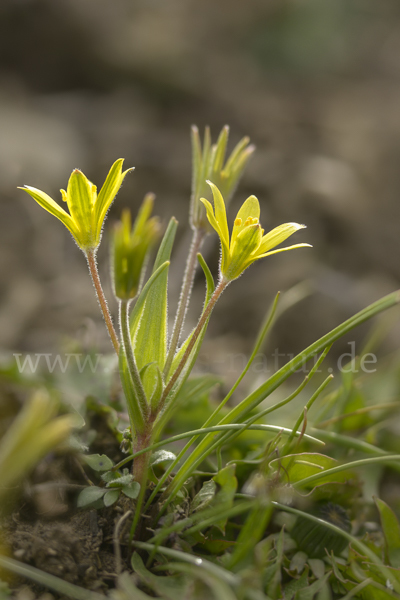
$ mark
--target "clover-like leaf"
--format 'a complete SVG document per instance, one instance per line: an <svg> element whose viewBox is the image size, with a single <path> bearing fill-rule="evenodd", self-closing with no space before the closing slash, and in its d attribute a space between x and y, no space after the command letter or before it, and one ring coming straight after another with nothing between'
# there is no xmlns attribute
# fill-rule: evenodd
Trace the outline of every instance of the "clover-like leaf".
<svg viewBox="0 0 400 600"><path fill-rule="evenodd" d="M108 507L114 504L118 499L120 494L120 490L118 489L113 489L108 491L107 491L103 498L104 504L107 508Z"/></svg>
<svg viewBox="0 0 400 600"><path fill-rule="evenodd" d="M77 508L83 508L92 504L103 497L106 492L106 489L95 486L91 486L86 488L79 494L77 502Z"/></svg>
<svg viewBox="0 0 400 600"><path fill-rule="evenodd" d="M136 499L138 497L140 490L140 484L136 481L132 481L132 482L122 487L122 492L128 497L132 499Z"/></svg>
<svg viewBox="0 0 400 600"><path fill-rule="evenodd" d="M93 454L91 455L84 456L84 459L87 465L94 470L99 472L108 471L114 466L113 462L110 458L103 454L102 455L98 454Z"/></svg>

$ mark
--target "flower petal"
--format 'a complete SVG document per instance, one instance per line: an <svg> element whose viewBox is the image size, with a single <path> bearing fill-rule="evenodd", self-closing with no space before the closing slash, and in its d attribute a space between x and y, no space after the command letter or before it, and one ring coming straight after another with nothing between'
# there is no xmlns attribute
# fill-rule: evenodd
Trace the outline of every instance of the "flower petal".
<svg viewBox="0 0 400 600"><path fill-rule="evenodd" d="M246 227L241 231L237 237L235 244L231 248L228 264L226 270L221 269L224 276L229 280L236 279L249 265L256 250L259 247L262 235L260 224L254 224Z"/></svg>
<svg viewBox="0 0 400 600"><path fill-rule="evenodd" d="M235 167L235 163L240 163L241 158L242 154L246 151L246 148L250 142L250 138L246 136L242 138L233 150L226 163L224 167L225 172L230 175L231 171L233 171Z"/></svg>
<svg viewBox="0 0 400 600"><path fill-rule="evenodd" d="M255 260L278 253L286 251L304 247L312 247L312 245L305 243L300 243L302 244L298 244L287 247L282 248L270 251L263 254L258 254L252 258Z"/></svg>
<svg viewBox="0 0 400 600"><path fill-rule="evenodd" d="M211 225L220 237L221 237L222 233L219 224L215 218L214 214L214 210L212 205L209 201L204 198L199 199L205 207L206 209L207 217Z"/></svg>
<svg viewBox="0 0 400 600"><path fill-rule="evenodd" d="M257 255L264 254L284 241L294 233L300 229L305 228L305 226L297 223L285 223L275 228L262 237L260 246L257 251Z"/></svg>
<svg viewBox="0 0 400 600"><path fill-rule="evenodd" d="M70 215L53 200L52 198L42 191L36 188L28 186L18 188L27 192L39 205L61 221L68 229L78 242L79 237L79 231Z"/></svg>
<svg viewBox="0 0 400 600"><path fill-rule="evenodd" d="M215 218L219 224L221 241L222 239L228 248L229 246L229 232L227 220L225 203L220 191L211 181L207 180L207 182L211 188L214 200L214 206Z"/></svg>
<svg viewBox="0 0 400 600"><path fill-rule="evenodd" d="M215 154L213 163L213 167L212 172L218 174L222 170L225 158L227 144L228 140L229 132L229 128L226 124L222 129L216 144L215 147Z"/></svg>
<svg viewBox="0 0 400 600"><path fill-rule="evenodd" d="M118 159L112 166L102 187L98 195L94 210L94 221L96 228L95 234L98 241L100 241L100 236L103 223L107 212L120 188L127 173L133 170L133 168L128 169L122 173L122 167L124 159Z"/></svg>
<svg viewBox="0 0 400 600"><path fill-rule="evenodd" d="M250 217L259 219L260 215L260 207L258 199L253 195L246 199L239 211L235 220L233 227L230 247L232 252L235 241L237 237L242 230L250 224L245 225L248 217ZM239 222L239 218L240 220L240 225Z"/></svg>
<svg viewBox="0 0 400 600"><path fill-rule="evenodd" d="M98 244L94 231L93 224L93 185L80 170L75 169L69 178L67 190L67 202L70 213L74 221L80 229L80 238L78 243L82 249L95 248Z"/></svg>
<svg viewBox="0 0 400 600"><path fill-rule="evenodd" d="M227 243L226 243L222 234L221 228L219 222L215 219L214 212L212 205L207 199L201 198L200 200L206 208L207 217L211 225L217 233L220 238L222 251L221 264L223 270L226 264L229 257L229 247Z"/></svg>

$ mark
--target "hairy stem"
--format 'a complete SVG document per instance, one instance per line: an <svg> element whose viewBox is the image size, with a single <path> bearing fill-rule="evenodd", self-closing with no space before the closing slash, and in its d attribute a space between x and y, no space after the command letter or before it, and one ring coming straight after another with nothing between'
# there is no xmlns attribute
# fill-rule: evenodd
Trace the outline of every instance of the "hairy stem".
<svg viewBox="0 0 400 600"><path fill-rule="evenodd" d="M173 374L164 390L157 409L158 415L163 409L168 395L176 382L186 363L195 344L217 301L222 293L229 283L229 281L222 279L214 291L193 333L189 343L178 366Z"/></svg>
<svg viewBox="0 0 400 600"><path fill-rule="evenodd" d="M130 334L129 319L129 312L128 310L129 302L124 300L119 300L119 313L121 336L123 347L125 354L131 380L134 390L134 397L137 402L137 406L133 407L133 412L140 421L131 424L137 431L141 432L145 431L149 416L149 409L144 388L140 376L134 355L132 345Z"/></svg>
<svg viewBox="0 0 400 600"><path fill-rule="evenodd" d="M111 340L117 355L119 354L119 343L117 335L113 325L112 318L108 308L107 302L101 283L97 266L95 254L95 250L87 250L86 256L90 273L96 292L97 296L103 315Z"/></svg>
<svg viewBox="0 0 400 600"><path fill-rule="evenodd" d="M191 244L185 270L180 297L178 305L169 348L164 370L164 376L167 377L178 345L190 299L192 289L196 270L196 258L204 240L205 236L204 230L196 228L193 233Z"/></svg>

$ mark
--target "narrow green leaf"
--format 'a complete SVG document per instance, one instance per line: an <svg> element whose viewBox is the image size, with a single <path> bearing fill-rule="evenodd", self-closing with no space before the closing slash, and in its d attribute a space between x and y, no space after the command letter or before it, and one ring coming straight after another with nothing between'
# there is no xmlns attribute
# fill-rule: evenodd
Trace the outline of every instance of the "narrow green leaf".
<svg viewBox="0 0 400 600"><path fill-rule="evenodd" d="M245 399L227 415L223 422L237 422L235 416L241 417L245 414L247 414L276 389L298 369L304 365L309 360L339 339L348 332L381 312L394 306L400 302L400 291L388 295L367 307L340 325L312 344L285 365L263 384Z"/></svg>
<svg viewBox="0 0 400 600"><path fill-rule="evenodd" d="M201 254L202 253L198 253L197 256L199 263L203 270L206 280L206 294L204 303L204 307L206 307L215 289L215 285L210 269ZM175 356L169 374L173 373L175 371L181 360L187 347L189 344L193 334L194 329L189 335ZM192 356L196 355L194 356L197 358L196 348L200 347L198 341L192 351ZM204 336L208 322L207 323L204 328L202 336L199 336L199 340L203 341L202 340Z"/></svg>
<svg viewBox="0 0 400 600"><path fill-rule="evenodd" d="M375 498L375 502L377 506L379 513L385 540L387 556L392 567L396 568L400 568L400 527L398 519L393 511L385 502L378 498Z"/></svg>
<svg viewBox="0 0 400 600"><path fill-rule="evenodd" d="M170 263L169 261L165 261L158 269L154 271L148 281L147 281L140 294L130 315L130 326L131 336L133 340L136 335L137 330L140 320L144 305L148 294L152 286L155 282L158 277L162 274L164 270L168 268Z"/></svg>
<svg viewBox="0 0 400 600"><path fill-rule="evenodd" d="M164 411L156 423L157 427L155 438L158 436L170 417L175 407L175 400L192 369L195 363L204 338L209 320L207 320L195 344L188 360L179 377L167 397ZM205 309L214 291L215 287L211 273L206 263L199 252L197 256L206 278L206 295L204 305ZM193 334L193 330L175 356L169 374L174 373L182 358L186 349L189 344Z"/></svg>
<svg viewBox="0 0 400 600"><path fill-rule="evenodd" d="M135 355L139 370L145 365L155 361L162 373L166 357L167 329L167 303L168 271L166 268L159 276L148 291L145 302L144 307L140 316L140 322L133 342ZM177 227L177 221L173 218L170 222L159 249L153 269L153 273L167 261L171 258L170 257ZM149 398L153 390L148 383L144 382L146 394Z"/></svg>
<svg viewBox="0 0 400 600"><path fill-rule="evenodd" d="M140 549L148 551L156 550L158 554L163 555L167 557L194 565L199 565L199 558L192 554L173 549L144 542L133 541L132 545ZM220 578L227 583L235 587L239 585L240 578L219 566L206 559L202 558L201 561L202 568L206 571ZM132 559L132 568L137 572L137 562ZM176 600L176 596L175 598L172 600Z"/></svg>
<svg viewBox="0 0 400 600"><path fill-rule="evenodd" d="M213 479L217 485L218 492L215 500L219 507L224 507L227 509L232 508L238 483L235 474L236 464L230 464L218 472L218 473ZM217 527L224 533L227 520L225 517L213 525Z"/></svg>
<svg viewBox="0 0 400 600"><path fill-rule="evenodd" d="M263 537L267 526L272 514L272 507L270 503L258 502L248 516L240 532L233 552L229 559L228 563L229 569L236 571L242 566L242 562L248 558L253 559L253 552L256 545Z"/></svg>
<svg viewBox="0 0 400 600"><path fill-rule="evenodd" d="M191 416L196 424L198 424L197 411L200 410L198 402L205 397L209 393L212 388L221 383L221 379L213 375L206 374L201 376L187 379L183 383L175 397L168 407L161 420L165 424L174 414L177 421L178 428L181 421L183 426L185 422L190 426L185 415L185 411L192 411ZM201 405L208 411L208 400Z"/></svg>
<svg viewBox="0 0 400 600"><path fill-rule="evenodd" d="M145 365L140 369L140 377L144 387L146 389L150 399L149 401L151 408L156 408L163 391L163 382L162 375L158 366L156 362L152 362Z"/></svg>
<svg viewBox="0 0 400 600"><path fill-rule="evenodd" d="M118 591L113 593L116 594L115 599L114 599L114 595L110 596L111 600L154 600L154 596L150 596L146 594L138 588L137 588L135 584L132 576L126 571L118 577ZM119 596L119 590L123 591L123 596Z"/></svg>
<svg viewBox="0 0 400 600"><path fill-rule="evenodd" d="M191 131L192 160L193 167L192 174L192 190L194 191L194 195L197 196L198 194L198 189L195 187L199 185L202 165L202 154L201 145L198 128L196 126L192 126ZM193 206L190 207L193 209Z"/></svg>
<svg viewBox="0 0 400 600"><path fill-rule="evenodd" d="M121 345L119 356L119 370L120 378L126 401L130 422L134 424L136 431L143 431L144 427L144 422L142 414L140 410L140 406L138 398L136 396L126 359L122 343Z"/></svg>
<svg viewBox="0 0 400 600"><path fill-rule="evenodd" d="M229 400L247 373L260 350L274 322L280 296L280 292L278 292L275 297L273 302L267 313L256 340L253 350L245 367L228 393L208 420L205 425L215 423L217 415ZM253 420L257 420L255 416Z"/></svg>
<svg viewBox="0 0 400 600"><path fill-rule="evenodd" d="M213 277L211 272L208 266L201 253L199 252L197 256L198 261L204 273L206 280L206 292L205 305L207 304L213 293L215 289L215 285Z"/></svg>
<svg viewBox="0 0 400 600"><path fill-rule="evenodd" d="M158 405L164 389L163 382L162 374L158 366L155 364L155 384L153 388L153 392L150 399L150 406L154 411Z"/></svg>
<svg viewBox="0 0 400 600"><path fill-rule="evenodd" d="M176 404L182 404L189 405L194 404L207 394L217 385L222 383L221 377L209 374L205 374L197 377L193 377L186 381L175 400Z"/></svg>
<svg viewBox="0 0 400 600"><path fill-rule="evenodd" d="M315 342L291 360L229 412L219 423L224 424L242 421L265 399L310 359L321 352L328 346L353 329L381 312L398 304L400 300L400 292L396 291L370 305L337 327ZM208 434L180 468L169 488L169 498L172 499L174 494L179 490L190 474L205 457L217 434Z"/></svg>
<svg viewBox="0 0 400 600"><path fill-rule="evenodd" d="M178 577L164 577L155 575L146 569L140 556L135 552L132 556L131 562L133 571L139 576L141 581L152 590L166 600L177 600L177 598L183 598L185 594L186 582L186 578Z"/></svg>
<svg viewBox="0 0 400 600"><path fill-rule="evenodd" d="M226 172L228 176L232 173L230 172L236 169L237 167L236 163L240 164L239 160L243 154L250 141L250 137L243 137L237 144L233 150L226 163L224 168L224 172ZM252 146L247 149L246 157L254 151L254 147Z"/></svg>
<svg viewBox="0 0 400 600"><path fill-rule="evenodd" d="M136 457L155 449L163 447L167 444L196 436L203 435L214 432L224 432L228 433L235 432L242 432L247 430L268 432L280 435L290 435L292 430L278 425L254 424L243 423L241 424L230 424L213 426L189 431L166 439L156 443L134 454L128 456L118 463L115 468L119 468ZM302 437L312 443L320 445L325 445L321 440L299 431L297 435ZM393 460L393 456L384 454L388 457L388 463ZM182 459L181 452L176 459ZM192 445L190 440L189 445ZM276 440L277 435L274 436Z"/></svg>
<svg viewBox="0 0 400 600"><path fill-rule="evenodd" d="M388 455L371 457L350 462L317 472L302 479L295 485L298 487L307 486L311 483L314 483L319 480L334 475L343 471L367 466L371 464L388 464L393 461L398 463L400 460L400 455Z"/></svg>
<svg viewBox="0 0 400 600"><path fill-rule="evenodd" d="M225 518L231 519L251 510L254 504L254 500L241 502L228 509L224 508L219 508L217 504L209 508L205 508L201 510L197 510L192 514L190 518L186 518L174 523L172 526L164 527L154 536L149 541L158 545L164 541L170 534L181 532L183 536L191 536L198 532L213 526L215 522Z"/></svg>
<svg viewBox="0 0 400 600"><path fill-rule="evenodd" d="M216 146L215 154L213 163L213 171L219 174L219 171L221 171L224 163L229 133L229 127L225 126L221 131L217 141Z"/></svg>
<svg viewBox="0 0 400 600"><path fill-rule="evenodd" d="M64 597L68 597L75 600L104 600L104 595L83 588L34 567L8 557L0 555L0 567L29 580L34 581L42 586L54 590Z"/></svg>

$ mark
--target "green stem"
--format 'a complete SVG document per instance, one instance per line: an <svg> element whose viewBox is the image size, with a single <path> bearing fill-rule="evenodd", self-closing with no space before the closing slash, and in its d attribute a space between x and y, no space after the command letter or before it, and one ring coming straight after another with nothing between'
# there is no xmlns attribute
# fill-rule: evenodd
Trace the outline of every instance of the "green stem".
<svg viewBox="0 0 400 600"><path fill-rule="evenodd" d="M164 377L168 376L179 341L189 303L195 275L197 262L196 257L204 241L205 233L203 230L196 228L193 233L193 235L185 270L180 297L179 301L167 357L164 369Z"/></svg>
<svg viewBox="0 0 400 600"><path fill-rule="evenodd" d="M75 600L104 600L105 596L78 586L37 568L23 563L0 554L0 567L24 578L30 579L42 586L47 587L66 597L66 596Z"/></svg>
<svg viewBox="0 0 400 600"><path fill-rule="evenodd" d="M196 566L200 565L198 557L194 555L171 548L156 545L145 542L134 541L133 546L151 553L154 549L158 553L164 555L173 559L182 561ZM239 576L226 570L218 565L211 562L204 558L201 558L201 566L205 572L209 572L215 576L220 578L227 583L237 588L240 582Z"/></svg>
<svg viewBox="0 0 400 600"><path fill-rule="evenodd" d="M97 266L95 252L94 250L87 250L86 256L90 273L96 292L97 296L112 343L118 356L119 353L119 343L117 335L113 325L112 319L108 307L107 302L101 283Z"/></svg>
<svg viewBox="0 0 400 600"><path fill-rule="evenodd" d="M294 483L292 487L300 488L315 482L321 479L332 476L339 472L354 469L358 467L363 467L378 463L387 464L391 462L400 463L400 454L391 455L390 454L383 456L376 456L345 463L332 468L323 470L307 477Z"/></svg>
<svg viewBox="0 0 400 600"><path fill-rule="evenodd" d="M126 464L137 457L143 454L165 446L166 445L194 436L203 435L214 432L237 432L239 434L247 430L268 432L276 434L281 433L288 436L292 434L293 430L278 425L238 423L239 424L220 425L194 430L179 434L146 447L126 457L112 468L113 471L120 469ZM308 434L304 434L303 438L311 442L320 445L326 445L321 440ZM297 431L294 436L300 436L303 432Z"/></svg>
<svg viewBox="0 0 400 600"><path fill-rule="evenodd" d="M139 417L142 423L132 423L135 429L143 433L145 432L149 417L149 409L144 389L134 355L132 345L130 334L129 319L129 312L128 310L129 302L124 300L119 300L119 313L121 336L123 346L131 379L135 394L133 395L137 403L135 414L139 414Z"/></svg>
<svg viewBox="0 0 400 600"><path fill-rule="evenodd" d="M382 456L388 456L390 453L378 447L359 439L349 436L323 430L316 427L311 427L310 430L313 434L317 435L320 439L327 443L331 443L349 449L359 451L370 454L374 454Z"/></svg>
<svg viewBox="0 0 400 600"><path fill-rule="evenodd" d="M229 281L222 279L214 291L192 335L189 343L178 366L173 374L164 390L157 409L158 415L163 409L166 401L169 394L177 380L185 365L195 344L215 305L222 293L229 283Z"/></svg>
<svg viewBox="0 0 400 600"><path fill-rule="evenodd" d="M281 451L281 455L284 456L288 453L292 442L300 427L302 423L306 418L308 412L313 404L323 391L333 378L331 373L318 388L307 403L303 410L299 416L293 428L292 434L290 435ZM329 349L327 347L325 354Z"/></svg>

